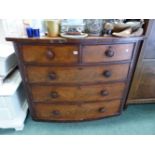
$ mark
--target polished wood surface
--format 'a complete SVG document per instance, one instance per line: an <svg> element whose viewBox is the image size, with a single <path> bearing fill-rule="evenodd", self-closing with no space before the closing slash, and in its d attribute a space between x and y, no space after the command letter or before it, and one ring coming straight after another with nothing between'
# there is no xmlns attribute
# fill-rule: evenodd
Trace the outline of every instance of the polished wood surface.
<svg viewBox="0 0 155 155"><path fill-rule="evenodd" d="M91 83L89 82L95 83L121 80L125 80L127 77L128 70L129 68L129 64L118 64L116 65L107 65L97 66L71 67L44 67L28 66L26 69L28 77L28 80L32 83L44 82L44 83L48 82L49 83L55 83L53 84L60 83L72 83L70 84L77 83L86 83L84 82ZM110 75L108 77L106 73L108 70L110 73ZM51 77L52 75L53 77L53 78Z"/></svg>
<svg viewBox="0 0 155 155"><path fill-rule="evenodd" d="M94 62L109 62L113 61L128 60L130 59L132 55L133 47L135 45L131 44L118 44L116 45L98 45L94 46L94 45L89 46L85 46L82 48L83 52L83 62L89 63Z"/></svg>
<svg viewBox="0 0 155 155"><path fill-rule="evenodd" d="M38 102L72 102L95 101L100 101L112 99L121 99L124 91L125 85L125 83L117 83L113 84L108 84L84 86L69 86L71 87L65 86L43 86L33 85L32 88L32 93L33 101Z"/></svg>
<svg viewBox="0 0 155 155"><path fill-rule="evenodd" d="M72 104L68 105L58 104L49 104L45 102L43 103L38 103L34 105L34 109L36 114L35 116L35 120L39 119L40 120L48 120L71 121L82 120L93 119L115 115L119 114L120 112L120 104L121 106L120 100L113 100L115 101L101 102L90 103L80 104Z"/></svg>
<svg viewBox="0 0 155 155"><path fill-rule="evenodd" d="M149 20L148 28L147 29L146 33L147 39L143 42L140 54L136 68L133 80L130 91L128 100L128 104L132 104L151 103L155 103L155 80L155 39L155 20Z"/></svg>
<svg viewBox="0 0 155 155"><path fill-rule="evenodd" d="M101 37L94 37L90 36L92 37L87 37L83 39L70 39L59 37L45 37L35 38L19 37L7 37L6 39L7 41L11 41L15 42L19 44L36 44L34 45L39 44L66 44L70 43L77 44L112 44L121 43L119 44L126 43L134 43L142 40L146 37L145 36L135 37L122 38L118 37L113 37L109 36L105 37L99 36Z"/></svg>
<svg viewBox="0 0 155 155"><path fill-rule="evenodd" d="M78 51L78 46L74 45L68 45L62 46L64 45L58 46L59 45L51 46L43 46L25 45L27 46L22 46L22 51L23 59L25 62L34 63L48 64L63 63L77 63L78 61L78 55L79 49Z"/></svg>
<svg viewBox="0 0 155 155"><path fill-rule="evenodd" d="M133 98L142 99L148 99L155 98L155 60L153 61L144 61L142 67L141 73L140 77L141 76L139 81L137 81L138 86L136 91L135 92L135 97Z"/></svg>
<svg viewBox="0 0 155 155"><path fill-rule="evenodd" d="M26 39L28 38L7 38L7 40L12 40L14 43L19 66L26 91L30 111L31 115L34 120L55 121L73 121L88 120L111 116L120 114L126 101L131 79L135 65L136 58L137 58L139 43L144 37L123 38L107 37L88 37L88 38L76 40L77 39L51 38L42 38L38 39L34 38Z"/></svg>

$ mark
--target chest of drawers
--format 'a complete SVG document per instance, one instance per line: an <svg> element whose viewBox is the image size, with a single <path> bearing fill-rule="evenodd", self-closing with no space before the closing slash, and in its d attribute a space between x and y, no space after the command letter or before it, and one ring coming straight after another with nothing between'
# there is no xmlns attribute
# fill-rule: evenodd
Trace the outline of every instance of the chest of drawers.
<svg viewBox="0 0 155 155"><path fill-rule="evenodd" d="M126 101L132 76L135 66L140 42L143 37L129 38L116 38L93 37L80 40L69 40L61 38L40 38L36 39L20 38L7 38L8 41L13 41L18 59L19 67L21 72L25 87L31 115L34 120L51 121L76 121L97 119L120 114Z"/></svg>

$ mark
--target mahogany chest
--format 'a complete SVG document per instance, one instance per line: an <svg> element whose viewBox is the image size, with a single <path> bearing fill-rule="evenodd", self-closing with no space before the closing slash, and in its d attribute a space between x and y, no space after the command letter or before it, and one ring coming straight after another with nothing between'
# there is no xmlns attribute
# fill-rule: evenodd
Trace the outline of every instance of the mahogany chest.
<svg viewBox="0 0 155 155"><path fill-rule="evenodd" d="M76 121L97 119L120 114L126 101L138 54L140 42L144 37L126 38L100 37L87 37L89 38L78 40L70 40L62 38L30 38L6 38L6 40L15 42L13 43L15 48L19 66L24 83L31 115L34 120L51 121Z"/></svg>

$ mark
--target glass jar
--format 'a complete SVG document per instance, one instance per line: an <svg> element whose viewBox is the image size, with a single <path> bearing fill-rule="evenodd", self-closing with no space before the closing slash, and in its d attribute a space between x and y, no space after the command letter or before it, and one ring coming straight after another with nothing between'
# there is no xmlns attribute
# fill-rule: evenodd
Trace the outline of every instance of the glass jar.
<svg viewBox="0 0 155 155"><path fill-rule="evenodd" d="M86 34L87 32L89 36L98 36L102 35L103 27L103 19L87 19L83 20L85 21L85 28Z"/></svg>

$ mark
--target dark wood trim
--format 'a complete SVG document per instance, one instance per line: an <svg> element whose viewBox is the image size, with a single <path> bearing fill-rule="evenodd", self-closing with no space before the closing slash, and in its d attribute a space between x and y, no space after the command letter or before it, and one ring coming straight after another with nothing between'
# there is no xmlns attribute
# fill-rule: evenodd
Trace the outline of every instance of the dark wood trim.
<svg viewBox="0 0 155 155"><path fill-rule="evenodd" d="M122 82L125 83L127 82L127 78L125 79L112 81L98 82L93 82L89 83L85 82L81 83L56 83L42 82L36 82L34 83L30 81L27 81L27 85L28 84L32 86L38 84L36 85L43 86L65 86L63 87L68 86L68 87L77 86L87 86L98 85L107 84L122 83Z"/></svg>
<svg viewBox="0 0 155 155"><path fill-rule="evenodd" d="M104 118L104 119L107 118L121 115L121 112L117 112L119 113L115 113L114 115L104 116L105 117L92 118L88 119L76 120L50 120L52 121L40 119L36 118L38 117L33 117L31 118L35 121L39 121L38 122L40 121L45 122L49 122L62 123L68 123L66 122L71 123L80 122L91 121L95 120L94 121L96 120L100 120Z"/></svg>
<svg viewBox="0 0 155 155"><path fill-rule="evenodd" d="M82 39L67 39L60 37L52 38L48 37L36 38L31 38L23 37L19 38L18 36L18 38L14 37L7 37L6 39L7 41L11 41L20 43L24 44L28 43L29 44L34 44L35 42L36 46L38 44L46 44L44 43L53 44L68 44L66 43L75 44L83 44L81 45L86 44L106 44L123 43L133 43L138 41L141 40L145 39L145 36L135 37L122 38L116 37L104 37L100 36L102 37L89 37Z"/></svg>
<svg viewBox="0 0 155 155"><path fill-rule="evenodd" d="M25 92L29 107L29 110L32 117L33 117L35 113L33 109L33 105L31 103L32 99L30 91L30 88L28 84L27 86L26 80L27 82L26 78L28 77L24 76L25 74L24 66L20 60L22 60L21 53L19 52L20 50L20 46L18 44L14 43L13 46L14 44L15 52L17 57L18 67L19 65L19 70L21 74L22 79L24 87L24 88L26 91Z"/></svg>
<svg viewBox="0 0 155 155"><path fill-rule="evenodd" d="M78 66L81 65L82 65L82 47L83 46L79 45L79 60L78 64L74 64ZM64 66L66 65L65 63Z"/></svg>
<svg viewBox="0 0 155 155"><path fill-rule="evenodd" d="M52 104L67 105L77 105L81 104L79 105L89 103L91 104L99 102L104 102L116 100L122 100L123 98L124 97L121 98L115 98L103 100L98 100L86 101L80 100L82 101L78 100L80 101L62 101L64 102L58 101L52 101L54 102L50 101L34 101L34 99L31 100L33 100L32 103L35 104L39 103L46 104Z"/></svg>
<svg viewBox="0 0 155 155"><path fill-rule="evenodd" d="M125 60L121 61L114 61L108 62L94 63L83 63L85 62L78 64L79 63L71 64L50 64L36 63L30 63L24 62L24 64L28 66L29 65L37 66L41 66L44 67L42 66L49 67L47 66L54 67L80 67L78 66L83 67L97 66L108 65L122 64L126 64L131 62L131 60Z"/></svg>
<svg viewBox="0 0 155 155"><path fill-rule="evenodd" d="M131 85L131 84L133 77L136 65L139 53L139 50L138 50L140 46L141 42L139 42L135 43L135 45L133 55L132 62L131 62L129 71L128 76L126 87L125 89L126 91L124 94L124 98L123 103L124 101L124 106L120 107L123 109L124 108L125 109L127 102L127 100L129 93Z"/></svg>

